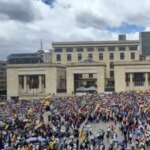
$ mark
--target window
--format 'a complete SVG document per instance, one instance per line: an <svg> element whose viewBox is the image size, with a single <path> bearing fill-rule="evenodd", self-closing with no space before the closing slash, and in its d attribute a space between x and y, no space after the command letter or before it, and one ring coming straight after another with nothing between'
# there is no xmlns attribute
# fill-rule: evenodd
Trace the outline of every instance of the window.
<svg viewBox="0 0 150 150"><path fill-rule="evenodd" d="M114 75L114 71L110 71L110 77L112 77L113 79Z"/></svg>
<svg viewBox="0 0 150 150"><path fill-rule="evenodd" d="M30 89L38 89L39 87L39 76L37 75L31 75L27 76L27 83Z"/></svg>
<svg viewBox="0 0 150 150"><path fill-rule="evenodd" d="M93 52L94 50L94 48L92 47L88 47L87 50L89 52Z"/></svg>
<svg viewBox="0 0 150 150"><path fill-rule="evenodd" d="M143 86L144 85L145 77L144 79L144 74L142 73L134 73L133 76L133 81L135 86Z"/></svg>
<svg viewBox="0 0 150 150"><path fill-rule="evenodd" d="M42 86L43 84L45 89L46 88L45 75L41 75L42 81Z"/></svg>
<svg viewBox="0 0 150 150"><path fill-rule="evenodd" d="M66 48L66 52L73 52L73 48L71 46L70 48Z"/></svg>
<svg viewBox="0 0 150 150"><path fill-rule="evenodd" d="M130 73L126 73L125 77L125 81L128 82L130 82Z"/></svg>
<svg viewBox="0 0 150 150"><path fill-rule="evenodd" d="M100 47L99 46L98 51L104 51L104 47Z"/></svg>
<svg viewBox="0 0 150 150"><path fill-rule="evenodd" d="M82 47L78 47L77 50L77 52L83 52L83 48Z"/></svg>
<svg viewBox="0 0 150 150"><path fill-rule="evenodd" d="M89 78L93 78L93 74L89 74Z"/></svg>
<svg viewBox="0 0 150 150"><path fill-rule="evenodd" d="M114 60L114 53L110 53L110 60Z"/></svg>
<svg viewBox="0 0 150 150"><path fill-rule="evenodd" d="M61 61L61 54L57 54L56 56L56 60L59 61Z"/></svg>
<svg viewBox="0 0 150 150"><path fill-rule="evenodd" d="M114 67L114 62L110 62L110 69L113 69Z"/></svg>
<svg viewBox="0 0 150 150"><path fill-rule="evenodd" d="M78 54L78 61L81 61L82 59L82 54Z"/></svg>
<svg viewBox="0 0 150 150"><path fill-rule="evenodd" d="M24 76L23 75L19 75L19 84L23 90L24 87Z"/></svg>
<svg viewBox="0 0 150 150"><path fill-rule="evenodd" d="M135 81L134 84L136 86L143 86L144 84L144 82L142 81Z"/></svg>
<svg viewBox="0 0 150 150"><path fill-rule="evenodd" d="M94 54L90 53L88 54L88 58L89 58L93 59L93 55Z"/></svg>
<svg viewBox="0 0 150 150"><path fill-rule="evenodd" d="M55 48L55 52L62 52L64 50L61 48Z"/></svg>
<svg viewBox="0 0 150 150"><path fill-rule="evenodd" d="M109 47L108 48L109 51L114 51L115 49L115 47L111 47L113 46Z"/></svg>
<svg viewBox="0 0 150 150"><path fill-rule="evenodd" d="M119 51L125 51L125 47L119 47Z"/></svg>
<svg viewBox="0 0 150 150"><path fill-rule="evenodd" d="M136 51L138 48L138 46L131 46L129 47L130 51Z"/></svg>
<svg viewBox="0 0 150 150"><path fill-rule="evenodd" d="M131 59L135 59L135 53L133 52L131 52Z"/></svg>
<svg viewBox="0 0 150 150"><path fill-rule="evenodd" d="M99 60L103 60L103 53L99 53Z"/></svg>
<svg viewBox="0 0 150 150"><path fill-rule="evenodd" d="M67 54L67 61L71 61L72 59L71 54Z"/></svg>
<svg viewBox="0 0 150 150"><path fill-rule="evenodd" d="M120 60L124 60L124 53L120 53Z"/></svg>

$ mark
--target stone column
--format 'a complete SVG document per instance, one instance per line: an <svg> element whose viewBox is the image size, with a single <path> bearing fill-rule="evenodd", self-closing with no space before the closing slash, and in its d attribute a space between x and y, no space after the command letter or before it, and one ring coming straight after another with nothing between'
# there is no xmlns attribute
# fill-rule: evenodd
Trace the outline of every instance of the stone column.
<svg viewBox="0 0 150 150"><path fill-rule="evenodd" d="M145 73L145 88L148 89L149 88L148 81L148 73Z"/></svg>
<svg viewBox="0 0 150 150"><path fill-rule="evenodd" d="M133 90L133 73L130 73L130 90Z"/></svg>
<svg viewBox="0 0 150 150"><path fill-rule="evenodd" d="M40 74L39 76L39 91L41 94L42 90L42 78Z"/></svg>
<svg viewBox="0 0 150 150"><path fill-rule="evenodd" d="M27 92L27 78L25 74L24 77L24 91Z"/></svg>

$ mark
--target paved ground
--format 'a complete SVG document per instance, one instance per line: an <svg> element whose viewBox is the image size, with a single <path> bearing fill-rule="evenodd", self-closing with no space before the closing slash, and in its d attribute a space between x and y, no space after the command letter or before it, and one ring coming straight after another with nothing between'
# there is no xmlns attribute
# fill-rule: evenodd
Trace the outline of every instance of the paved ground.
<svg viewBox="0 0 150 150"><path fill-rule="evenodd" d="M107 128L111 123L112 125L112 122L107 123L101 122L98 123L91 123L91 125L90 123L92 132L95 136L97 134L99 129L101 129L105 131L106 134ZM117 125L115 126L116 128L117 133L118 137L118 140L121 141L123 140L123 136L121 134L120 130L119 130ZM106 150L108 149L109 145L108 141L107 140L106 135L105 133L104 143L106 147Z"/></svg>

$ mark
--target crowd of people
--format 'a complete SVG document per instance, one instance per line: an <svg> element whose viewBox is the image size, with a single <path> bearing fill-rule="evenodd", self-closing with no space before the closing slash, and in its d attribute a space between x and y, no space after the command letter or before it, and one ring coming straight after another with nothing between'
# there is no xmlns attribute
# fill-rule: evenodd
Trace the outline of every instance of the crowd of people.
<svg viewBox="0 0 150 150"><path fill-rule="evenodd" d="M150 92L135 92L112 93L108 94L103 93L99 94L89 94L78 96L76 95L60 97L54 96L47 98L43 98L36 100L31 100L9 101L0 104L0 149L33 150L103 150L149 150L150 148ZM93 124L98 124L99 128L95 133L93 128ZM106 126L106 130L100 125L105 124Z"/></svg>

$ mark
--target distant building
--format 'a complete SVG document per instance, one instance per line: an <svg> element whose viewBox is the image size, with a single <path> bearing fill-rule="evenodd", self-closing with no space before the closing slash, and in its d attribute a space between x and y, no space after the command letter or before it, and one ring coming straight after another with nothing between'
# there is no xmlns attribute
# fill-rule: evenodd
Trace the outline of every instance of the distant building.
<svg viewBox="0 0 150 150"><path fill-rule="evenodd" d="M118 40L110 41L88 41L68 42L53 42L52 44L53 48L52 59L52 63L57 63L67 65L71 63L77 63L84 61L88 58L95 62L98 62L103 63L106 65L105 72L105 81L104 85L105 87L105 91L115 91L115 83L114 78L115 74L114 69L114 63L117 61L125 62L126 61L135 61L139 60L140 55L138 47L139 47L139 40L128 40L126 39L126 35L118 35ZM88 81L89 84L93 82L94 81ZM75 88L80 88L77 86L75 86Z"/></svg>
<svg viewBox="0 0 150 150"><path fill-rule="evenodd" d="M141 32L140 35L140 45L141 53L145 58L146 60L150 60L150 32Z"/></svg>
<svg viewBox="0 0 150 150"><path fill-rule="evenodd" d="M65 42L53 42L52 45L53 49L49 52L45 52L41 50L35 53L21 54L13 54L8 57L7 74L8 85L7 87L8 91L7 95L9 100L12 97L28 98L39 97L55 93L66 93L71 94L79 91L79 89L90 90L96 89L98 93L102 92L113 91L117 92L142 89L142 90L150 88L150 62L140 61L144 59L140 54L139 48L140 42L139 40L127 40L125 35L119 35L118 40L108 41L87 41Z"/></svg>
<svg viewBox="0 0 150 150"><path fill-rule="evenodd" d="M0 61L0 99L3 99L6 95L6 84L7 86L6 79L6 62L4 61Z"/></svg>
<svg viewBox="0 0 150 150"><path fill-rule="evenodd" d="M10 64L31 64L44 63L46 62L47 63L51 61L51 53L49 52L46 53L42 50L38 50L37 52L33 53L18 53L12 54L7 57L7 63Z"/></svg>

